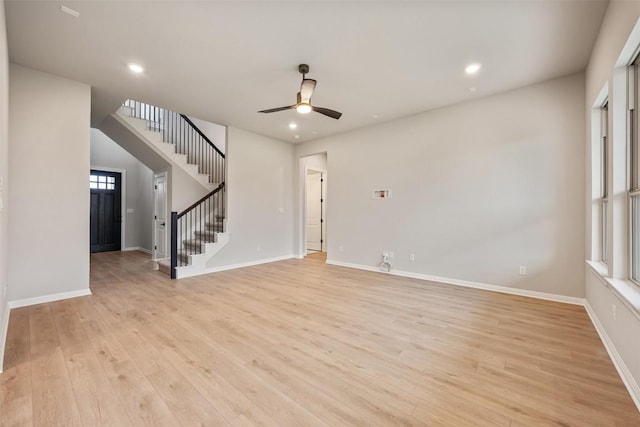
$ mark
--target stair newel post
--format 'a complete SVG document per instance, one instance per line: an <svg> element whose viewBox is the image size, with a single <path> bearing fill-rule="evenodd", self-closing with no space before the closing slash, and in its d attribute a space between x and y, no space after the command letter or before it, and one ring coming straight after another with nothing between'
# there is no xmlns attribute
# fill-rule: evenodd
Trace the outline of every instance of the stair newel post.
<svg viewBox="0 0 640 427"><path fill-rule="evenodd" d="M171 279L176 279L177 256L178 232L178 212L171 212Z"/></svg>

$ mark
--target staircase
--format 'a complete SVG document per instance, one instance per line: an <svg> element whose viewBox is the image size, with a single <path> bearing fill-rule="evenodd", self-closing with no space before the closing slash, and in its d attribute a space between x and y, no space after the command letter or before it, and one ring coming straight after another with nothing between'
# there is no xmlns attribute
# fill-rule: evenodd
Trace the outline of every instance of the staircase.
<svg viewBox="0 0 640 427"><path fill-rule="evenodd" d="M112 117L151 148L161 157L174 167L180 167L185 171L199 184L209 191L206 195L181 212L171 212L171 257L167 259L157 260L159 270L170 275L172 279L187 277L202 274L206 268L206 264L228 243L229 237L225 230L225 155L186 115L128 99Z"/></svg>

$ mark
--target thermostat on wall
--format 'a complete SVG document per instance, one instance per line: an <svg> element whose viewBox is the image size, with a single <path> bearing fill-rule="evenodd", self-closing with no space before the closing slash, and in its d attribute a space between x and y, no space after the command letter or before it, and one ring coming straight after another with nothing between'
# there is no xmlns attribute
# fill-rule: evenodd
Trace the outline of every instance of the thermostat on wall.
<svg viewBox="0 0 640 427"><path fill-rule="evenodd" d="M392 196L392 191L390 190L373 190L372 194L372 198L377 199L384 199L391 198Z"/></svg>

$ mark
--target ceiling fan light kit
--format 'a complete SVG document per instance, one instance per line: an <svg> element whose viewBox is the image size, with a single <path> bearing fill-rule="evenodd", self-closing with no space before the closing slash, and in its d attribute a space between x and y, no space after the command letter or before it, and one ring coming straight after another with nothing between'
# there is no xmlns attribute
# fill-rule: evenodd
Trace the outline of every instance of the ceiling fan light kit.
<svg viewBox="0 0 640 427"><path fill-rule="evenodd" d="M310 104L304 103L300 103L296 108L297 111L302 114L306 114L312 111L312 108Z"/></svg>
<svg viewBox="0 0 640 427"><path fill-rule="evenodd" d="M303 115L313 111L334 119L339 119L343 113L326 108L313 106L310 100L317 83L317 81L313 79L307 79L306 75L309 71L309 66L306 64L299 64L298 71L303 75L300 90L297 94L297 100L296 104L288 106L258 111L260 113L270 113L292 109L296 110Z"/></svg>

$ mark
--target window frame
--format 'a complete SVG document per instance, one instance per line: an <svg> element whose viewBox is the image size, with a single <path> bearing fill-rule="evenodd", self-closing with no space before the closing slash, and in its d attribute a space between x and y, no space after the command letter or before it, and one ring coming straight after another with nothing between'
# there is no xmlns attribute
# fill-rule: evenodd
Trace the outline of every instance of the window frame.
<svg viewBox="0 0 640 427"><path fill-rule="evenodd" d="M601 123L600 130L600 193L600 214L601 218L600 225L600 259L604 264L608 265L609 261L608 257L609 235L609 230L608 226L609 222L608 208L609 202L608 194L609 174L609 158L608 151L609 147L608 128L609 130L608 121L609 103L607 97L600 108L600 119Z"/></svg>
<svg viewBox="0 0 640 427"><path fill-rule="evenodd" d="M628 132L627 136L628 144L628 165L629 171L628 176L629 182L627 195L628 211L627 231L628 241L628 280L640 287L640 242L636 242L633 236L637 234L640 239L640 233L637 232L636 227L640 226L640 220L634 224L634 213L640 214L640 212L636 212L635 205L640 211L640 203L633 202L640 200L640 137L639 120L640 86L639 82L640 76L640 55L636 55L627 68L627 104ZM633 249L637 247L638 251Z"/></svg>

